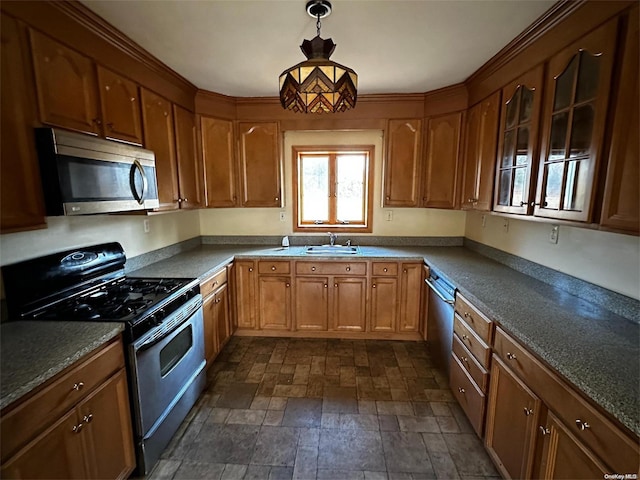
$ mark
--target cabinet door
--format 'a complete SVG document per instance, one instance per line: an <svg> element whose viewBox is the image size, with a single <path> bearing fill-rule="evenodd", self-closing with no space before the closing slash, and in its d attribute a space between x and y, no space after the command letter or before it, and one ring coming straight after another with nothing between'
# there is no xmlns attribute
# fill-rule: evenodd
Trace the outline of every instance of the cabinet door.
<svg viewBox="0 0 640 480"><path fill-rule="evenodd" d="M288 330L291 328L291 298L290 277L281 277L261 276L258 280L259 295L260 329L265 329Z"/></svg>
<svg viewBox="0 0 640 480"><path fill-rule="evenodd" d="M543 64L527 73L503 89L500 120L499 139L495 182L494 211L527 215L532 211L535 185L534 173L536 169L538 156L538 129L542 96L543 72Z"/></svg>
<svg viewBox="0 0 640 480"><path fill-rule="evenodd" d="M228 284L224 284L214 295L215 299L215 313L214 318L215 323L214 327L215 348L214 350L216 355L220 352L230 337L231 335L231 327L229 313L229 293Z"/></svg>
<svg viewBox="0 0 640 480"><path fill-rule="evenodd" d="M430 271L429 267L427 265L423 265L422 270L421 295L420 318L420 322L419 331L421 338L425 341L427 341L427 322L429 303L429 288L424 279L429 277Z"/></svg>
<svg viewBox="0 0 640 480"><path fill-rule="evenodd" d="M329 282L331 280L327 277L317 277L297 277L295 283L295 326L296 330L312 330L325 331L328 329L329 307Z"/></svg>
<svg viewBox="0 0 640 480"><path fill-rule="evenodd" d="M419 172L421 153L422 120L418 119L410 119L408 120L389 120L387 130L387 149L384 168L384 196L383 207L413 207L418 206L419 198Z"/></svg>
<svg viewBox="0 0 640 480"><path fill-rule="evenodd" d="M601 221L603 226L638 234L640 227L640 176L639 134L640 130L638 105L640 104L639 83L630 79L640 79L639 66L639 13L637 7L630 11L618 93L611 140Z"/></svg>
<svg viewBox="0 0 640 480"><path fill-rule="evenodd" d="M423 272L422 263L410 264L404 263L402 266L400 284L400 315L397 332L413 332L418 331L420 316L420 303L423 279L422 276Z"/></svg>
<svg viewBox="0 0 640 480"><path fill-rule="evenodd" d="M278 123L238 123L239 149L240 181L243 207L281 207L281 172Z"/></svg>
<svg viewBox="0 0 640 480"><path fill-rule="evenodd" d="M364 331L366 323L366 302L367 298L366 291L367 280L363 277L335 277L333 280L333 288L332 292L333 300L332 325L332 330L339 331Z"/></svg>
<svg viewBox="0 0 640 480"><path fill-rule="evenodd" d="M422 207L453 209L457 206L458 188L460 138L462 118L461 112L430 118L427 123L426 136L426 149L422 177Z"/></svg>
<svg viewBox="0 0 640 480"><path fill-rule="evenodd" d="M107 381L78 406L79 418L84 427L80 435L85 445L89 474L89 478L101 479L108 478L127 478L136 465L135 461L130 413L129 398L125 370L122 369Z"/></svg>
<svg viewBox="0 0 640 480"><path fill-rule="evenodd" d="M391 277L378 277L372 278L371 293L371 323L370 330L378 332L395 332L398 313L398 282L397 278Z"/></svg>
<svg viewBox="0 0 640 480"><path fill-rule="evenodd" d="M206 117L201 117L202 145L204 171L206 204L207 207L233 207L237 205L235 164L233 150L233 125L231 121L222 120Z"/></svg>
<svg viewBox="0 0 640 480"><path fill-rule="evenodd" d="M487 413L486 446L490 455L503 474L507 478L530 478L533 465L536 430L542 405L540 400L501 360L498 356L493 355L488 409Z"/></svg>
<svg viewBox="0 0 640 480"><path fill-rule="evenodd" d="M204 341L205 357L208 366L213 360L217 352L216 345L215 324L216 326L216 307L217 307L215 294L211 294L203 301L203 329Z"/></svg>
<svg viewBox="0 0 640 480"><path fill-rule="evenodd" d="M31 29L30 33L36 86L40 116L42 123L95 134L101 134L101 122L98 111L97 82L95 68L92 60Z"/></svg>
<svg viewBox="0 0 640 480"><path fill-rule="evenodd" d="M228 307L229 317L228 321L229 329L229 336L233 335L237 328L237 314L235 306L236 304L236 284L235 280L236 270L235 265L232 263L226 266L227 271L228 285L228 301L229 305Z"/></svg>
<svg viewBox="0 0 640 480"><path fill-rule="evenodd" d="M68 413L52 426L27 445L3 465L0 473L2 478L23 479L87 479L87 474L85 466L82 442L80 438L82 427L77 427L81 424L75 409Z"/></svg>
<svg viewBox="0 0 640 480"><path fill-rule="evenodd" d="M144 147L155 152L156 174L160 206L157 210L174 210L179 208L178 198L179 194L177 166L173 115L171 102L142 87L141 92L143 122L144 126Z"/></svg>
<svg viewBox="0 0 640 480"><path fill-rule="evenodd" d="M236 302L236 316L238 328L247 328L252 329L256 327L256 310L255 305L256 293L255 266L253 261L237 261L235 264L235 272L234 279Z"/></svg>
<svg viewBox="0 0 640 480"><path fill-rule="evenodd" d="M541 156L538 177L538 185L534 215L544 217L587 222L591 221L595 191L595 177L600 161L610 89L612 67L614 60L617 26L616 18L563 50L551 59L548 64L545 92Z"/></svg>
<svg viewBox="0 0 640 480"><path fill-rule="evenodd" d="M121 140L142 145L141 106L139 88L137 84L105 68L98 66L98 80L104 133L107 138Z"/></svg>
<svg viewBox="0 0 640 480"><path fill-rule="evenodd" d="M1 13L0 18L0 51L1 61L0 102L2 134L0 138L0 229L4 232L23 230L46 225L40 178L32 126L35 122L35 107L29 87L27 68L28 61L17 21Z"/></svg>
<svg viewBox="0 0 640 480"><path fill-rule="evenodd" d="M500 92L497 92L472 108L469 114L467 126L467 142L465 152L465 168L463 180L463 191L462 208L489 211L492 203L496 152L498 137L500 102Z"/></svg>
<svg viewBox="0 0 640 480"><path fill-rule="evenodd" d="M538 434L543 437L542 455L540 465L540 478L551 479L595 479L606 478L605 474L610 472L594 454L578 441L553 413L548 412L546 425L539 427Z"/></svg>
<svg viewBox="0 0 640 480"><path fill-rule="evenodd" d="M174 105L175 138L176 138L178 174L180 196L178 200L181 208L187 209L198 208L202 206L202 196L200 170L198 167L196 143L196 131L194 114L181 107Z"/></svg>

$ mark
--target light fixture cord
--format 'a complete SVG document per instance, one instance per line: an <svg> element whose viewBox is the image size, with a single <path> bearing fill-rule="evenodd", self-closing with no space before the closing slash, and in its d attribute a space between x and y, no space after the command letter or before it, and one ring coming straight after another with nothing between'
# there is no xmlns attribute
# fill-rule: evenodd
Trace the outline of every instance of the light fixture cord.
<svg viewBox="0 0 640 480"><path fill-rule="evenodd" d="M317 21L316 23L317 33L318 38L320 35L321 28L320 13L317 13Z"/></svg>

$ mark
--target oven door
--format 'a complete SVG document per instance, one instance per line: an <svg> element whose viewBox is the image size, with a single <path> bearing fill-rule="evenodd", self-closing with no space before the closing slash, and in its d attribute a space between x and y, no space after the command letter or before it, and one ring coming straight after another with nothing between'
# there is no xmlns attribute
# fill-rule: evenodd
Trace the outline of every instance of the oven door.
<svg viewBox="0 0 640 480"><path fill-rule="evenodd" d="M142 438L163 420L168 409L202 370L205 364L204 349L202 301L198 294L185 308L169 317L161 325L138 340L132 346L132 370L134 387L136 391L135 401L138 433ZM158 334L163 325L170 325L168 331ZM178 321L180 316L187 316L183 321Z"/></svg>

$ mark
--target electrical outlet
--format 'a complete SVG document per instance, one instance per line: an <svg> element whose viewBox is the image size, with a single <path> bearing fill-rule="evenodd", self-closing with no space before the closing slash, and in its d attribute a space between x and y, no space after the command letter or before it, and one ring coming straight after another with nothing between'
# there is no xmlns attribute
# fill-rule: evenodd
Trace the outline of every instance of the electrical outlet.
<svg viewBox="0 0 640 480"><path fill-rule="evenodd" d="M393 211L389 210L388 209L385 213L385 217L386 221L392 221L393 219Z"/></svg>
<svg viewBox="0 0 640 480"><path fill-rule="evenodd" d="M486 215L482 215L481 219L482 223L482 228L485 228L486 226Z"/></svg>
<svg viewBox="0 0 640 480"><path fill-rule="evenodd" d="M509 221L508 219L504 219L503 227L504 233L508 233L509 229Z"/></svg>
<svg viewBox="0 0 640 480"><path fill-rule="evenodd" d="M149 219L144 219L143 224L144 233L149 233L150 231L150 223Z"/></svg>
<svg viewBox="0 0 640 480"><path fill-rule="evenodd" d="M549 238L549 242L553 244L557 244L558 243L559 231L559 226L557 225L552 225Z"/></svg>
<svg viewBox="0 0 640 480"><path fill-rule="evenodd" d="M286 212L282 211L279 214L279 218L281 222L285 222L286 220Z"/></svg>

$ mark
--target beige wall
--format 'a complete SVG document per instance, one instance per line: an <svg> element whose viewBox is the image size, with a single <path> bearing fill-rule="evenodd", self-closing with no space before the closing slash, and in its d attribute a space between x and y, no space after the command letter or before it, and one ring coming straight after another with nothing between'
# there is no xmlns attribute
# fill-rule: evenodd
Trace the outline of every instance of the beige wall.
<svg viewBox="0 0 640 480"><path fill-rule="evenodd" d="M121 243L128 258L132 257L188 239L199 236L199 226L198 213L194 211L141 216L124 216L106 215L67 217L47 217L48 229L1 235L0 240L0 264L4 265L80 246L116 241ZM144 233L143 221L148 219L150 227L149 233Z"/></svg>
<svg viewBox="0 0 640 480"><path fill-rule="evenodd" d="M640 300L640 239L635 236L564 226L560 226L558 244L549 243L551 224L520 220L512 218L474 212L467 213L465 237L507 252L631 297ZM508 231L505 231L504 224L508 219ZM486 222L485 228L482 225L483 215Z"/></svg>
<svg viewBox="0 0 640 480"><path fill-rule="evenodd" d="M265 208L243 209L214 209L200 210L200 227L202 235L292 235L292 154L291 150L293 145L375 145L374 174L374 200L373 235L382 236L463 236L465 225L465 213L460 211L399 208L385 209L381 208L382 190L382 168L383 138L382 131L374 130L367 131L321 132L300 131L285 132L283 158L284 156L284 194L285 204L282 209ZM385 221L385 213L388 209L393 212L393 221ZM285 212L285 222L280 221L280 212ZM356 234L347 234L351 237Z"/></svg>

